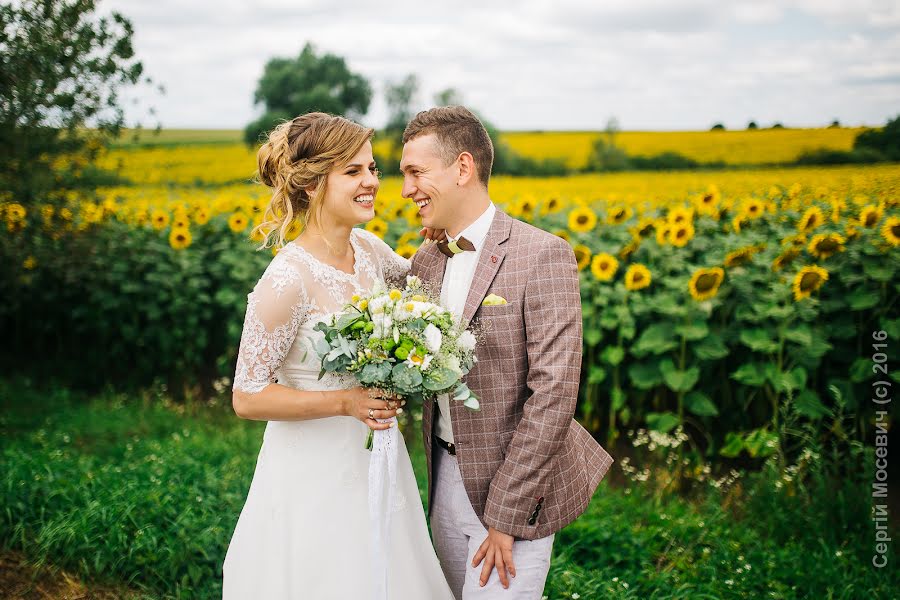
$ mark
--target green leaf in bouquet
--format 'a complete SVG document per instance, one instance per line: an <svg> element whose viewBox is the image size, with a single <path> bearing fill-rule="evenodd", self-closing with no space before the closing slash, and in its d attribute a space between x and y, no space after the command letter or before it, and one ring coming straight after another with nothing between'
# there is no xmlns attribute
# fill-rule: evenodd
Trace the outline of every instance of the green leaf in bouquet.
<svg viewBox="0 0 900 600"><path fill-rule="evenodd" d="M385 384L389 382L391 377L392 367L390 363L386 362L370 363L365 365L359 374L359 379L362 384L371 386L377 384Z"/></svg>
<svg viewBox="0 0 900 600"><path fill-rule="evenodd" d="M431 391L439 391L444 390L450 387L456 379L456 373L448 368L442 367L437 367L426 374L423 381L423 387Z"/></svg>
<svg viewBox="0 0 900 600"><path fill-rule="evenodd" d="M335 326L338 330L343 331L357 322L361 321L362 313L353 314L355 313L345 313L339 317Z"/></svg>
<svg viewBox="0 0 900 600"><path fill-rule="evenodd" d="M480 411L480 404L476 396L471 391L465 383L460 382L453 393L453 400L458 401L462 401L464 406L470 410L476 411Z"/></svg>
<svg viewBox="0 0 900 600"><path fill-rule="evenodd" d="M416 391L419 386L423 384L423 378L421 373L417 368L409 367L404 363L399 363L393 367L391 379L397 389L405 393L412 393Z"/></svg>

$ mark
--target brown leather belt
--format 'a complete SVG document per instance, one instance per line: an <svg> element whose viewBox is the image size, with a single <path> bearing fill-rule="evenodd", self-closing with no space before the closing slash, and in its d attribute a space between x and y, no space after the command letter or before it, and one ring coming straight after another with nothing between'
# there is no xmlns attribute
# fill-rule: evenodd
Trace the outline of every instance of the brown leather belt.
<svg viewBox="0 0 900 600"><path fill-rule="evenodd" d="M442 447L444 449L451 455L456 455L456 449L455 445L444 440L436 436L432 436L438 446Z"/></svg>

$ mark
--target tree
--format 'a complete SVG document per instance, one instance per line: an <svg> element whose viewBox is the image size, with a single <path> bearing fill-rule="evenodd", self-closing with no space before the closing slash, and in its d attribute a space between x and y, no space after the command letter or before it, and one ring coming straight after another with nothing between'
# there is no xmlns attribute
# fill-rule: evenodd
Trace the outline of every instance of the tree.
<svg viewBox="0 0 900 600"><path fill-rule="evenodd" d="M264 105L264 114L245 128L245 141L251 145L258 143L262 134L270 130L281 120L288 120L306 112L319 111L341 115L358 120L367 113L372 95L371 86L363 76L350 71L343 58L330 54L317 55L312 44L307 43L296 58L273 58L267 62L254 94L254 103Z"/></svg>
<svg viewBox="0 0 900 600"><path fill-rule="evenodd" d="M900 114L896 117L889 120L883 128L879 129L868 129L858 134L855 139L853 147L854 151L868 151L880 154L885 158L889 160L896 161L900 160Z"/></svg>
<svg viewBox="0 0 900 600"><path fill-rule="evenodd" d="M97 18L95 0L24 0L0 4L0 191L10 194L19 202L51 201L52 191L87 184L93 161L106 142L119 134L124 122L124 112L119 103L119 94L122 87L138 83L143 70L142 64L134 58L132 43L133 28L129 20L117 12Z"/></svg>
<svg viewBox="0 0 900 600"><path fill-rule="evenodd" d="M719 130L725 131L725 125L720 122L716 122L711 128L712 131Z"/></svg>
<svg viewBox="0 0 900 600"><path fill-rule="evenodd" d="M454 88L450 87L436 93L433 98L436 106L444 106L463 105L463 98L460 92Z"/></svg>
<svg viewBox="0 0 900 600"><path fill-rule="evenodd" d="M747 129L750 130L756 130L758 129L758 125L755 121L751 120L748 124Z"/></svg>

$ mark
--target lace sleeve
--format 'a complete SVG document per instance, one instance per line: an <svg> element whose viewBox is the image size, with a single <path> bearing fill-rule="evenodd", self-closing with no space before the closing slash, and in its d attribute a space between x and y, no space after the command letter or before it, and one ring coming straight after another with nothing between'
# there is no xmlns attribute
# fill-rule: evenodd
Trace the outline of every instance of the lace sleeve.
<svg viewBox="0 0 900 600"><path fill-rule="evenodd" d="M363 239L367 240L374 254L381 269L381 275L385 281L399 285L405 284L405 276L409 273L412 261L399 255L386 243L380 238L373 233L363 229L358 229Z"/></svg>
<svg viewBox="0 0 900 600"><path fill-rule="evenodd" d="M251 393L258 393L275 380L274 373L282 364L295 339L300 326L309 312L309 302L300 270L280 255L276 255L248 297L248 301L237 360L233 389Z"/></svg>

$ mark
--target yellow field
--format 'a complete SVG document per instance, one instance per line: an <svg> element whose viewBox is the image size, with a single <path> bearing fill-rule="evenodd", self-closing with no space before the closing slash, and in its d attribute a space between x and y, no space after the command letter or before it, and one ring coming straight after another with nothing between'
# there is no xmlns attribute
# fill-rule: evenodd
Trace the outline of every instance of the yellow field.
<svg viewBox="0 0 900 600"><path fill-rule="evenodd" d="M182 130L169 130L156 137L146 132L141 138L143 143L165 145L155 147L129 146L124 143L114 149L103 159L101 165L109 169L122 165L122 174L135 183L220 184L250 180L255 169L255 151L240 142L240 132L225 130L208 131ZM622 132L616 135L615 142L631 155L652 155L667 151L673 151L702 162L723 161L729 165L789 162L806 150L821 148L849 150L861 128L828 128L824 129L771 129L752 131L640 132ZM578 168L584 165L600 132L508 132L500 135L517 153L536 159L563 158L569 167ZM387 140L375 137L374 152L384 154L388 149Z"/></svg>
<svg viewBox="0 0 900 600"><path fill-rule="evenodd" d="M788 169L730 170L695 172L593 174L552 178L529 178L493 177L491 183L491 195L494 201L512 214L528 219L541 213L564 211L572 206L591 205L601 210L607 206L630 206L638 216L664 207L689 203L704 195L712 194L726 207L750 198L766 198L782 194L813 199L849 201L858 206L888 198L896 198L900 192L900 164L867 167L799 168ZM173 186L157 184L100 189L101 197L114 203L148 210L159 209L167 211L208 207L213 214L264 207L270 193L264 186L244 183L213 187ZM392 177L383 179L376 203L377 214L388 222L403 217L412 204L401 196L402 179ZM411 218L408 226L414 227L416 219Z"/></svg>
<svg viewBox="0 0 900 600"><path fill-rule="evenodd" d="M837 150L849 150L861 128L829 128L824 129L771 129L751 131L621 132L614 137L615 143L631 155L649 155L672 151L701 162L723 161L727 164L752 164L789 162L806 150L822 148ZM564 158L568 167L584 167L595 139L604 134L596 132L509 132L501 135L512 149L525 156L538 159Z"/></svg>

